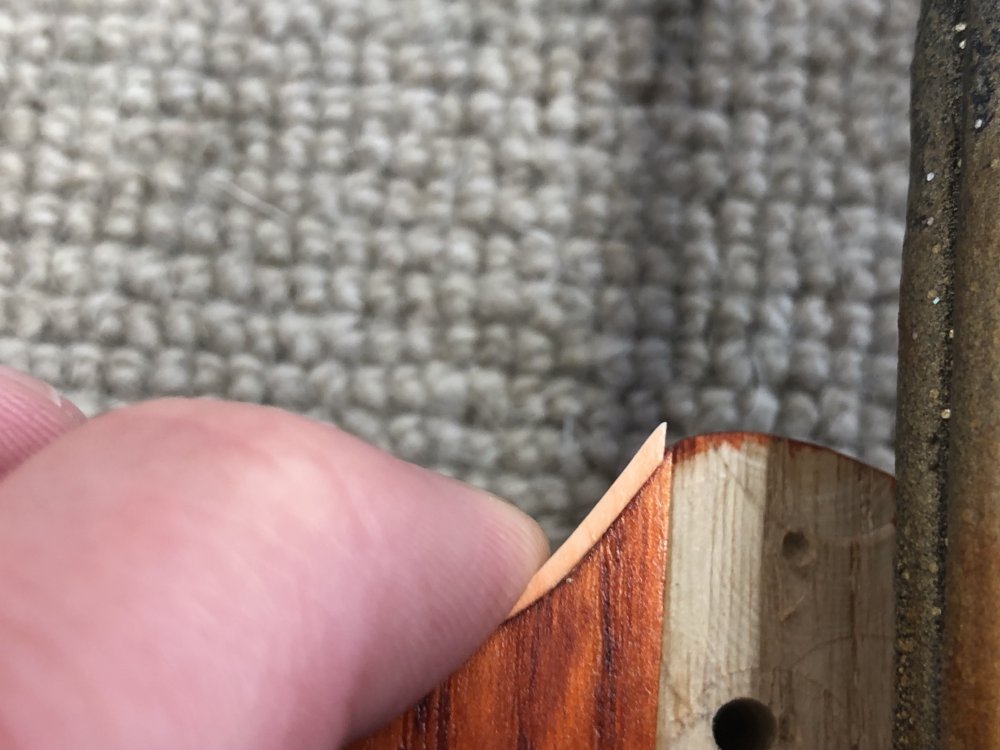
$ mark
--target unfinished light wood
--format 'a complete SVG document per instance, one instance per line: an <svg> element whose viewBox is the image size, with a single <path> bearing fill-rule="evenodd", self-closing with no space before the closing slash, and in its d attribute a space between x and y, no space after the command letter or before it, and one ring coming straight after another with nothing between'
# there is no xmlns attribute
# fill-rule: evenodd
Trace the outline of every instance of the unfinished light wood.
<svg viewBox="0 0 1000 750"><path fill-rule="evenodd" d="M890 743L893 673L893 483L889 477L829 451L807 445L755 435L719 435L685 441L674 449L668 612L664 634L659 747L674 750L712 749L712 720L721 706L734 699L752 697L770 709L777 724L775 747L815 750L885 750Z"/></svg>
<svg viewBox="0 0 1000 750"><path fill-rule="evenodd" d="M603 534L569 568L569 574L504 623L472 659L415 708L357 747L378 750L550 748L605 748L703 750L714 748L712 721L720 707L733 699L754 698L773 714L777 730L773 750L885 750L891 729L893 614L893 483L891 477L826 450L760 435L730 434L685 440L664 454L631 500L613 514ZM754 750L752 743L723 750Z"/></svg>

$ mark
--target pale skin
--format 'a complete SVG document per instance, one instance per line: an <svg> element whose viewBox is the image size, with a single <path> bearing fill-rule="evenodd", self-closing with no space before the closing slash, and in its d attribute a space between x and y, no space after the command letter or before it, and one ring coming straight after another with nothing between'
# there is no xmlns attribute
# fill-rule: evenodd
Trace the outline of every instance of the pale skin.
<svg viewBox="0 0 1000 750"><path fill-rule="evenodd" d="M43 383L0 368L0 746L9 750L328 749L363 735L410 705L461 664L503 619L549 551L543 533L527 516L482 492L396 459L332 427L275 409L205 400L160 401L122 409L90 421Z"/></svg>

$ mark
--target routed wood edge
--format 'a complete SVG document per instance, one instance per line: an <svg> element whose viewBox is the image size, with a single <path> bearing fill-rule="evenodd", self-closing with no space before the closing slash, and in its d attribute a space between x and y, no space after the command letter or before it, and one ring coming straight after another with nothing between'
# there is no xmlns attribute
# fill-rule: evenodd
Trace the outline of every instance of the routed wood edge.
<svg viewBox="0 0 1000 750"><path fill-rule="evenodd" d="M605 533L662 462L666 454L667 425L663 423L656 428L609 489L576 529L535 574L508 616L513 617L550 591L571 572Z"/></svg>

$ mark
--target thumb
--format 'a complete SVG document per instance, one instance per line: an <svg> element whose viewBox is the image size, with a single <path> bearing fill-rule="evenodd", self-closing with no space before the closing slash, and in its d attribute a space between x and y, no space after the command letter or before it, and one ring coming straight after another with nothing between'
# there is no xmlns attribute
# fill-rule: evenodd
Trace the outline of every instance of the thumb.
<svg viewBox="0 0 1000 750"><path fill-rule="evenodd" d="M240 748L328 748L368 731L409 705L458 667L502 620L547 552L539 527L518 511L476 490L392 458L332 428L269 408L200 401L172 401L126 409L84 424L32 457L0 483L0 746L7 748Z"/></svg>

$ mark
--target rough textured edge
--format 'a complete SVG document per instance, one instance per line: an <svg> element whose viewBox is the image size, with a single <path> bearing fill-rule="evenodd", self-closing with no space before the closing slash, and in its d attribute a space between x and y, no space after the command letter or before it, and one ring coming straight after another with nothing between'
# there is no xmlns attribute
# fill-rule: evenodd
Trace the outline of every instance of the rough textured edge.
<svg viewBox="0 0 1000 750"><path fill-rule="evenodd" d="M948 749L1000 748L1000 662L994 657L1000 648L1000 622L995 615L1000 596L1000 329L1000 212L996 201L1000 191L1000 139L997 94L1000 89L1000 8L995 0L967 0L964 20L967 24L963 78L962 167L955 255L954 341L951 392L951 420L946 497L948 537L945 595L941 714L942 747Z"/></svg>
<svg viewBox="0 0 1000 750"><path fill-rule="evenodd" d="M897 556L897 689L894 745L897 749L990 748L1000 745L1000 662L983 656L1000 650L1000 625L993 612L1000 597L1000 398L1000 227L996 199L1000 190L1000 135L997 130L996 92L1000 89L1000 7L988 0L925 0L914 68L912 175L901 297L897 450L899 537Z"/></svg>
<svg viewBox="0 0 1000 750"><path fill-rule="evenodd" d="M923 0L912 76L911 135L911 177L900 295L896 460L897 481L896 624L896 682L894 742L896 750L938 747L941 643L945 544L947 530L945 498L948 441L954 290L954 256L958 217L957 199L961 174L962 1L958 0Z"/></svg>

